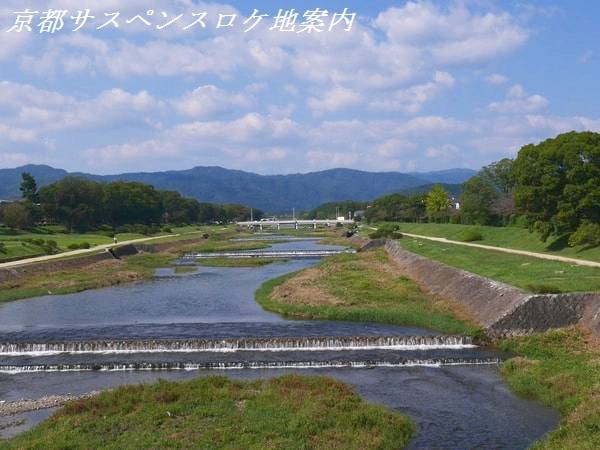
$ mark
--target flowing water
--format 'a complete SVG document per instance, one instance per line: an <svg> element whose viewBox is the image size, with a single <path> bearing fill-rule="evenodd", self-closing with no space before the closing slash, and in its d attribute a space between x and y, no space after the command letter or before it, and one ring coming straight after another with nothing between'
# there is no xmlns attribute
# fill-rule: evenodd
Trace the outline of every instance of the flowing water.
<svg viewBox="0 0 600 450"><path fill-rule="evenodd" d="M193 273L177 274L170 270L160 270L153 281L65 295L47 296L0 305L0 401L38 398L49 395L79 394L129 383L150 382L159 378L182 379L219 373L238 378L270 377L292 372L333 376L352 385L366 399L387 405L413 417L420 428L410 448L494 448L511 449L524 448L556 426L558 418L555 412L514 396L499 378L498 364L503 355L493 350L475 346L469 338L443 335L428 330L387 325L321 321L290 321L261 309L254 300L254 291L266 280L313 265L318 259L299 259L250 268L220 268L200 267ZM0 435L8 436L21 431L47 417L51 409L0 418ZM341 248L319 245L315 241L296 240L272 245L274 252ZM15 422L13 426L2 429L2 423Z"/></svg>

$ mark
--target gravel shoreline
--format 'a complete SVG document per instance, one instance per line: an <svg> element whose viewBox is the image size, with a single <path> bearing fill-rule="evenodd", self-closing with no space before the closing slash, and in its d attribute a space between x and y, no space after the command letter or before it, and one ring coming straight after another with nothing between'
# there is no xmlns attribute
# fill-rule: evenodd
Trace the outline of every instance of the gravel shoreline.
<svg viewBox="0 0 600 450"><path fill-rule="evenodd" d="M9 416L26 412L34 411L61 406L70 401L85 399L89 398L99 393L99 390L77 395L55 395L45 396L35 400L28 399L24 399L16 401L6 401L0 402L0 417Z"/></svg>

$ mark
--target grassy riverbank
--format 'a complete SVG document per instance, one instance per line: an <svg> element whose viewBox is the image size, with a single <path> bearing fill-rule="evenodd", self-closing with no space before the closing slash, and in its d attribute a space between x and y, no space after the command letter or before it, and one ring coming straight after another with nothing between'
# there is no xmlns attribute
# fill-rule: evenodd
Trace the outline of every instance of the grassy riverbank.
<svg viewBox="0 0 600 450"><path fill-rule="evenodd" d="M477 334L479 330L460 318L461 311L427 297L419 291L413 283L399 275L381 250L349 255L345 255L329 258L319 266L267 282L256 292L257 299L266 309L294 317L340 320L356 320L420 326L452 333ZM574 328L497 341L496 345L513 356L502 364L501 371L510 387L519 395L536 400L559 411L563 417L560 427L543 440L533 445L535 449L553 450L576 449L590 450L600 448L600 343L583 330Z"/></svg>
<svg viewBox="0 0 600 450"><path fill-rule="evenodd" d="M600 290L600 269L592 267L578 266L567 263L504 253L488 250L430 241L423 239L414 239L407 236L398 241L405 249L459 268L533 292L565 292L596 291Z"/></svg>
<svg viewBox="0 0 600 450"><path fill-rule="evenodd" d="M81 449L88 448L157 448L302 449L376 449L403 448L414 431L414 426L408 418L382 407L366 403L348 386L329 378L291 375L268 380L246 381L233 381L223 377L201 378L181 383L161 381L153 384L122 387L86 400L71 403L34 429L0 446L7 449L59 448Z"/></svg>
<svg viewBox="0 0 600 450"><path fill-rule="evenodd" d="M379 322L432 329L447 333L475 335L479 334L479 329L468 321L462 311L446 302L427 295L412 281L400 274L399 270L382 249L376 251L339 255L327 258L316 267L268 281L256 293L256 299L266 309L290 317L301 318L369 322Z"/></svg>
<svg viewBox="0 0 600 450"><path fill-rule="evenodd" d="M271 245L267 242L247 241L241 242L231 241L230 238L239 235L234 231L220 228L211 230L210 236L207 240L199 237L197 243L182 242L186 239L172 239L174 247L168 250L155 253L143 253L125 257L120 260L106 260L82 267L17 275L6 281L0 283L0 303L43 295L54 295L71 293L129 282L139 281L153 277L156 268L168 267L171 261L184 253L192 251L205 252L232 250L246 250L264 248Z"/></svg>
<svg viewBox="0 0 600 450"><path fill-rule="evenodd" d="M518 355L502 364L501 372L513 390L524 397L537 400L559 411L563 418L558 429L554 431L546 438L532 447L539 450L562 450L566 449L593 450L600 448L600 346L597 340L589 334L579 329L566 329L500 341L499 345L502 349Z"/></svg>
<svg viewBox="0 0 600 450"><path fill-rule="evenodd" d="M550 238L547 242L542 242L537 234L529 232L526 228L518 227L500 227L452 224L441 224L429 223L423 224L399 223L400 231L419 235L445 238L458 241L463 241L467 235L474 232L479 234L481 238L474 243L535 252L574 258L586 259L600 262L600 247L588 248L583 246L571 247L567 246L567 237Z"/></svg>

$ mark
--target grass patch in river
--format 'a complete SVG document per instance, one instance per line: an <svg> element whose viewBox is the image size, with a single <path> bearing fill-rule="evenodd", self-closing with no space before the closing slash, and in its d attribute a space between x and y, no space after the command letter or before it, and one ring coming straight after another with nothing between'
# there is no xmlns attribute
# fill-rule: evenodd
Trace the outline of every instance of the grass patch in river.
<svg viewBox="0 0 600 450"><path fill-rule="evenodd" d="M339 255L324 259L318 266L271 280L263 284L256 293L256 299L265 309L279 313L289 317L301 318L369 322L377 322L427 328L454 334L481 335L480 329L469 322L461 311L444 301L427 295L411 280L401 275L398 269L383 250Z"/></svg>
<svg viewBox="0 0 600 450"><path fill-rule="evenodd" d="M506 339L499 342L501 348L519 356L507 360L501 367L501 372L512 389L524 397L537 400L559 411L563 418L558 429L550 433L548 437L534 445L534 449L554 450L571 449L585 449L594 450L600 448L600 344L595 337L579 329L572 328L555 331L550 331L529 336Z"/></svg>
<svg viewBox="0 0 600 450"><path fill-rule="evenodd" d="M208 377L180 383L163 381L148 385L131 385L102 393L90 399L72 402L56 413L48 420L4 445L6 449L53 448L112 448L117 449L160 448L297 449L355 449L359 450L401 448L407 443L416 428L409 419L396 412L363 401L352 389L340 382L326 377L309 377L291 375L267 380L235 381L222 377Z"/></svg>

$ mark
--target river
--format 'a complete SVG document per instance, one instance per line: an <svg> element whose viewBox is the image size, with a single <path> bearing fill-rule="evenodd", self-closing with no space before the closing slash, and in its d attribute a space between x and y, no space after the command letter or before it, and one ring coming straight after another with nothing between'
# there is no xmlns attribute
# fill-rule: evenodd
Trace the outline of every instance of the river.
<svg viewBox="0 0 600 450"><path fill-rule="evenodd" d="M264 281L316 264L318 259L294 259L260 267L242 268L199 267L196 272L176 274L169 270L158 270L155 280L66 295L51 295L0 305L0 341L13 346L0 346L0 401L34 399L53 394L79 394L126 384L166 379L187 379L221 372L235 378L270 377L292 372L333 376L352 385L365 399L386 405L412 417L419 426L409 449L523 449L558 425L558 415L554 411L513 395L500 378L496 361L504 356L494 350L472 346L468 340L442 336L430 330L398 326L324 321L293 321L265 311L254 300L254 292ZM9 436L28 428L48 416L52 409L0 418L0 435ZM340 248L320 245L317 241L295 240L271 245L273 250L307 250ZM2 423L24 421L2 430Z"/></svg>

